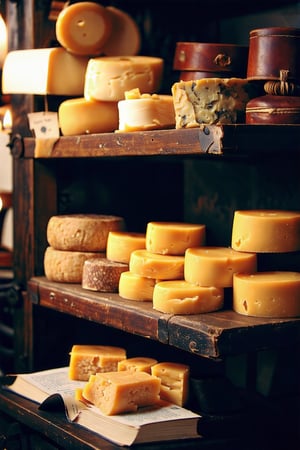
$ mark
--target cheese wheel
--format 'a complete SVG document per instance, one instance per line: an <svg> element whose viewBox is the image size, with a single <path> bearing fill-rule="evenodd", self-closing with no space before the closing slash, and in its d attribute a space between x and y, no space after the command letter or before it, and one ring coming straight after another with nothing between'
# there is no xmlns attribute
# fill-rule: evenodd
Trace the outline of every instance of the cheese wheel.
<svg viewBox="0 0 300 450"><path fill-rule="evenodd" d="M155 279L145 277L135 274L130 271L126 271L120 275L119 284L119 295L123 298L131 300L140 301L152 301L153 297L153 292L156 281Z"/></svg>
<svg viewBox="0 0 300 450"><path fill-rule="evenodd" d="M61 129L61 133L66 136L73 135L113 132L118 126L119 118L117 102L88 101L83 97L79 98L69 99L64 101L59 105L58 114L59 124Z"/></svg>
<svg viewBox="0 0 300 450"><path fill-rule="evenodd" d="M233 281L233 274L239 272L253 273L257 271L257 255L254 253L247 253L239 252L227 247L200 247L198 248L188 248L185 254L184 279L189 282L201 286L232 287Z"/></svg>
<svg viewBox="0 0 300 450"><path fill-rule="evenodd" d="M117 371L119 361L126 359L126 350L122 347L99 345L73 345L70 353L69 372L69 378L72 380L76 380L89 381L90 376L100 372L106 372Z"/></svg>
<svg viewBox="0 0 300 450"><path fill-rule="evenodd" d="M184 406L188 400L189 392L189 386L190 368L188 365L179 363L171 362L161 362L151 367L151 374L156 377L160 378L161 382L160 391L160 397L161 399L175 404L180 406Z"/></svg>
<svg viewBox="0 0 300 450"><path fill-rule="evenodd" d="M128 264L111 261L106 258L92 258L84 262L82 277L82 288L89 290L103 292L118 292L119 285L119 281L121 273L128 270Z"/></svg>
<svg viewBox="0 0 300 450"><path fill-rule="evenodd" d="M151 374L151 367L156 364L157 364L158 361L156 359L148 357L133 357L131 358L125 359L119 362L118 365L118 371L130 370L133 371L142 371Z"/></svg>
<svg viewBox="0 0 300 450"><path fill-rule="evenodd" d="M199 286L189 283L184 280L172 280L159 282L155 285L153 295L153 308L164 313L175 314L198 314L210 312L218 310L223 307L224 297L224 288Z"/></svg>
<svg viewBox="0 0 300 450"><path fill-rule="evenodd" d="M192 247L196 247L204 245L206 236L206 229L205 225L174 222L148 222L146 230L146 249L150 252L166 255L184 255L187 248Z"/></svg>
<svg viewBox="0 0 300 450"><path fill-rule="evenodd" d="M44 255L44 268L45 276L51 281L69 283L82 283L82 277L83 267L85 260L90 259L94 257L105 256L104 253L73 251L67 251L54 249L54 248L50 246L46 248Z"/></svg>
<svg viewBox="0 0 300 450"><path fill-rule="evenodd" d="M235 274L233 281L233 308L237 313L250 316L275 318L286 317L295 317L300 316L300 272L278 271L272 271L270 272L259 272L255 274Z"/></svg>
<svg viewBox="0 0 300 450"><path fill-rule="evenodd" d="M184 272L184 256L175 256L155 254L146 250L134 250L131 254L129 265L129 270L135 274L146 277L152 278L158 280L163 280L182 279Z"/></svg>
<svg viewBox="0 0 300 450"><path fill-rule="evenodd" d="M131 252L138 249L145 249L145 233L140 233L121 231L110 231L108 235L106 253L107 258L113 261L121 262L129 264Z"/></svg>
<svg viewBox="0 0 300 450"><path fill-rule="evenodd" d="M294 211L272 210L242 210L234 212L234 216L232 230L232 248L239 251L262 253L294 252L300 250L300 212Z"/></svg>
<svg viewBox="0 0 300 450"><path fill-rule="evenodd" d="M61 215L53 216L49 219L47 227L47 238L49 245L59 250L63 250L93 252L104 252L106 249L108 234L110 230L121 230L125 227L123 218L118 216L94 214L71 214L69 215Z"/></svg>
<svg viewBox="0 0 300 450"><path fill-rule="evenodd" d="M94 2L79 2L67 6L62 9L57 18L55 31L57 40L65 49L71 53L79 55L99 55L103 47L111 33L112 27L111 15L107 11L106 7Z"/></svg>
<svg viewBox="0 0 300 450"><path fill-rule="evenodd" d="M88 100L113 101L117 102L125 98L125 92L138 87L141 93L153 93L158 91L161 83L163 68L163 59L157 57L143 56L101 56L103 57L92 58L89 60L86 71L84 90L84 97Z"/></svg>

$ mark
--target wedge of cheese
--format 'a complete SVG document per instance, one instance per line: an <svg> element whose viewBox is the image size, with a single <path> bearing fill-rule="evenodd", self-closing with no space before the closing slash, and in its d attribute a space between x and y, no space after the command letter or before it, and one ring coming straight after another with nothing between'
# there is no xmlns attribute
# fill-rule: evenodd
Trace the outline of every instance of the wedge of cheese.
<svg viewBox="0 0 300 450"><path fill-rule="evenodd" d="M126 263L129 264L131 252L138 249L145 249L145 241L146 241L144 233L140 233L121 231L110 231L108 235L106 251L107 258L113 261Z"/></svg>
<svg viewBox="0 0 300 450"><path fill-rule="evenodd" d="M155 254L146 250L134 250L131 254L129 265L129 270L138 276L152 278L158 280L166 280L183 279L184 269L184 256L175 256Z"/></svg>
<svg viewBox="0 0 300 450"><path fill-rule="evenodd" d="M153 293L154 287L156 283L156 279L145 277L135 274L130 271L126 271L120 275L119 284L119 295L123 298L136 301L152 301L153 297Z"/></svg>
<svg viewBox="0 0 300 450"><path fill-rule="evenodd" d="M104 257L105 258L94 258L85 260L83 267L82 276L82 288L85 289L94 291L115 293L118 292L119 285L119 281L121 273L128 270L128 264L111 261Z"/></svg>
<svg viewBox="0 0 300 450"><path fill-rule="evenodd" d="M69 372L69 378L72 380L76 380L87 381L91 375L98 373L106 372L117 371L119 361L126 359L126 350L120 347L100 345L73 345L70 353Z"/></svg>
<svg viewBox="0 0 300 450"><path fill-rule="evenodd" d="M189 387L190 367L184 364L172 362L162 362L158 363L151 367L151 374L157 377L161 380L160 393L160 397L161 399L175 404L180 406L184 406L187 401L189 393Z"/></svg>
<svg viewBox="0 0 300 450"><path fill-rule="evenodd" d="M151 367L156 364L157 364L158 361L156 359L148 357L133 357L120 361L118 364L118 371L130 370L135 372L136 371L142 371L151 374Z"/></svg>
<svg viewBox="0 0 300 450"><path fill-rule="evenodd" d="M83 397L101 410L106 415L120 414L125 412L136 411L138 407L150 405L158 403L160 399L160 379L145 372L139 371L126 370L124 371L103 373L99 373L92 375L83 390Z"/></svg>

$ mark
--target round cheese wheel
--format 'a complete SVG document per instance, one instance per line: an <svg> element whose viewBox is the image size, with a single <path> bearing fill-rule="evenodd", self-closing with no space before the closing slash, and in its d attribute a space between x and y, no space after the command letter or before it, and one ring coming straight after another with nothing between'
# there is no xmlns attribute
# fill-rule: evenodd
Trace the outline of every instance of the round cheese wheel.
<svg viewBox="0 0 300 450"><path fill-rule="evenodd" d="M176 314L195 314L211 312L222 308L224 300L224 288L198 286L190 283L184 280L160 281L155 285L153 295L153 308L165 313Z"/></svg>
<svg viewBox="0 0 300 450"><path fill-rule="evenodd" d="M121 231L110 231L108 235L106 253L107 258L113 261L121 262L129 264L131 252L138 249L145 249L145 233L140 233Z"/></svg>
<svg viewBox="0 0 300 450"><path fill-rule="evenodd" d="M56 25L56 37L59 43L67 50L71 53L79 55L99 55L102 51L103 46L106 42L111 33L112 27L111 16L105 7L95 2L80 2L69 5L61 10L57 18Z"/></svg>
<svg viewBox="0 0 300 450"><path fill-rule="evenodd" d="M273 252L291 252L300 250L300 212L296 211L270 210L242 210L234 212L234 216L232 230L232 248L239 251L262 253Z"/></svg>
<svg viewBox="0 0 300 450"><path fill-rule="evenodd" d="M111 261L106 258L93 258L85 261L84 263L82 277L82 288L89 290L95 291L106 292L118 292L119 281L121 273L128 270L128 264Z"/></svg>
<svg viewBox="0 0 300 450"><path fill-rule="evenodd" d="M285 317L293 317L300 316L300 272L278 271L271 271L269 272L258 272L255 274L235 274L233 281L233 309L238 313L251 316L276 318Z"/></svg>
<svg viewBox="0 0 300 450"><path fill-rule="evenodd" d="M120 297L131 300L140 301L152 301L153 297L153 292L156 280L152 278L143 277L139 275L135 274L130 271L126 271L120 275L119 284L119 293Z"/></svg>
<svg viewBox="0 0 300 450"><path fill-rule="evenodd" d="M233 281L233 274L239 272L253 273L257 271L257 255L254 253L247 253L239 252L227 247L200 247L196 248L191 248L187 249L185 255L184 278L188 282L203 286L232 287Z"/></svg>
<svg viewBox="0 0 300 450"><path fill-rule="evenodd" d="M146 235L146 249L150 252L165 255L184 255L187 248L192 247L204 246L206 234L206 226L201 224L194 224L174 222L150 222L147 224Z"/></svg>
<svg viewBox="0 0 300 450"><path fill-rule="evenodd" d="M182 279L184 271L184 256L178 256L155 254L146 250L134 250L131 254L129 265L129 270L138 275L145 277L153 278L159 280L163 280Z"/></svg>
<svg viewBox="0 0 300 450"><path fill-rule="evenodd" d="M53 216L49 219L47 227L47 238L49 245L56 249L60 250L98 252L106 251L108 232L114 230L122 230L125 226L123 218L118 216L94 214L71 214L69 215L61 215Z"/></svg>

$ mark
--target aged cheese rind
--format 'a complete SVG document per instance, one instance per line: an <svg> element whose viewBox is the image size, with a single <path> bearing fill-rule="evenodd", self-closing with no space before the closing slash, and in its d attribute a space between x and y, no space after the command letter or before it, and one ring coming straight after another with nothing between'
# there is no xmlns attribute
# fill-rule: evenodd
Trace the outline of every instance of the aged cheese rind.
<svg viewBox="0 0 300 450"><path fill-rule="evenodd" d="M151 367L156 364L157 364L158 361L156 359L148 357L131 357L133 358L128 358L123 360L118 363L118 371L130 370L133 371L142 371L151 374Z"/></svg>
<svg viewBox="0 0 300 450"><path fill-rule="evenodd" d="M108 235L106 251L107 258L113 261L121 262L129 264L130 258L132 251L145 248L145 234L141 233L121 231L110 231Z"/></svg>
<svg viewBox="0 0 300 450"><path fill-rule="evenodd" d="M181 406L185 405L188 399L189 393L189 384L190 368L188 365L179 363L171 362L160 362L151 367L151 374L161 379L160 396L161 399Z"/></svg>
<svg viewBox="0 0 300 450"><path fill-rule="evenodd" d="M159 280L163 280L182 279L184 271L184 256L176 256L155 254L146 250L136 250L130 254L129 270L134 273L143 277L147 277Z"/></svg>
<svg viewBox="0 0 300 450"><path fill-rule="evenodd" d="M141 276L133 273L130 271L126 271L121 274L119 282L119 295L123 298L131 300L140 301L152 301L153 297L153 292L156 281L155 279Z"/></svg>
<svg viewBox="0 0 300 450"><path fill-rule="evenodd" d="M122 272L128 271L128 264L111 261L106 258L93 258L85 261L83 266L82 279L82 288L89 290L103 292L118 292L120 276Z"/></svg>

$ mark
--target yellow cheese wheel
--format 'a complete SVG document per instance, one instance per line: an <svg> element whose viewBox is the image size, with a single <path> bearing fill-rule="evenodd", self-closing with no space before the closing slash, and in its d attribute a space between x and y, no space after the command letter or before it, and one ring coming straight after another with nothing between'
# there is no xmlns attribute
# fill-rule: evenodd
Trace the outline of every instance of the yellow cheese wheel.
<svg viewBox="0 0 300 450"><path fill-rule="evenodd" d="M232 287L233 281L233 274L239 272L253 273L257 271L257 255L254 253L248 253L238 252L228 247L199 247L197 248L188 248L185 254L184 279L188 282L203 286Z"/></svg>
<svg viewBox="0 0 300 450"><path fill-rule="evenodd" d="M128 270L128 264L111 261L106 258L93 258L85 261L84 263L82 277L82 288L89 290L103 292L118 292L119 285L119 281L121 273Z"/></svg>
<svg viewBox="0 0 300 450"><path fill-rule="evenodd" d="M161 379L160 398L166 401L176 404L180 406L184 406L188 400L189 392L189 386L190 368L188 365L179 363L171 362L161 362L151 367L151 374Z"/></svg>
<svg viewBox="0 0 300 450"><path fill-rule="evenodd" d="M142 371L151 374L151 367L156 364L157 364L157 360L153 358L147 357L131 357L133 358L128 358L123 360L118 363L118 371L130 370L133 371Z"/></svg>
<svg viewBox="0 0 300 450"><path fill-rule="evenodd" d="M170 281L162 281L157 283L154 288L153 297L153 308L164 313L175 314L197 314L210 312L218 310L223 307L224 295L224 288L199 286L189 283L184 280L172 280Z"/></svg>
<svg viewBox="0 0 300 450"><path fill-rule="evenodd" d="M150 252L166 255L184 255L187 248L204 245L206 236L206 229L205 225L173 222L148 222L146 230L146 249Z"/></svg>
<svg viewBox="0 0 300 450"><path fill-rule="evenodd" d="M276 271L270 272L259 272L255 274L235 274L233 281L233 309L238 313L251 316L276 318L285 317L293 317L300 316L300 272Z"/></svg>
<svg viewBox="0 0 300 450"><path fill-rule="evenodd" d="M124 219L118 216L95 214L70 214L68 215L61 215L53 216L49 219L47 227L47 238L49 245L58 250L63 250L93 252L105 252L107 243L108 233L113 230L120 230L124 229Z"/></svg>
<svg viewBox="0 0 300 450"><path fill-rule="evenodd" d="M142 56L102 56L89 59L86 71L84 90L84 97L88 100L113 101L117 102L125 98L125 92L138 87L142 93L153 93L158 91L161 83L163 68L163 59L158 57Z"/></svg>
<svg viewBox="0 0 300 450"><path fill-rule="evenodd" d="M235 212L232 229L232 248L239 251L266 253L291 252L300 250L300 211L268 210L240 210Z"/></svg>
<svg viewBox="0 0 300 450"><path fill-rule="evenodd" d="M58 42L67 50L71 53L79 55L99 55L103 47L110 35L112 30L112 25L111 16L105 7L95 2L80 2L71 4L62 9L57 18L55 31Z"/></svg>
<svg viewBox="0 0 300 450"><path fill-rule="evenodd" d="M108 235L106 251L107 258L113 261L121 262L129 264L130 256L132 251L145 248L145 233L140 233L121 231L110 231Z"/></svg>
<svg viewBox="0 0 300 450"><path fill-rule="evenodd" d="M118 128L119 117L118 110L118 106L117 102L88 101L83 97L81 98L77 98L65 100L59 105L58 114L59 124L61 129L61 133L66 136L71 135L75 135L112 132Z"/></svg>
<svg viewBox="0 0 300 450"><path fill-rule="evenodd" d="M159 280L163 280L182 279L184 271L184 256L175 256L155 254L146 250L134 250L131 254L129 265L129 270L134 273L143 277L147 277Z"/></svg>
<svg viewBox="0 0 300 450"><path fill-rule="evenodd" d="M131 300L140 301L152 301L153 297L153 292L156 281L155 279L145 277L135 274L130 271L126 271L120 275L119 284L119 295L123 298Z"/></svg>

